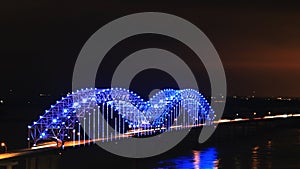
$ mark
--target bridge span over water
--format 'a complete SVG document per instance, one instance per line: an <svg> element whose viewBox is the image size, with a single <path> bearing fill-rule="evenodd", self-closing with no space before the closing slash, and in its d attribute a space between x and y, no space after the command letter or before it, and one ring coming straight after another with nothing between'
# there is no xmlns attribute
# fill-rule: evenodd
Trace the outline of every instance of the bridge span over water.
<svg viewBox="0 0 300 169"><path fill-rule="evenodd" d="M31 125L28 126L28 137L29 147L34 146L40 142L55 139L64 142L73 142L73 144L84 144L92 142L88 140L99 141L110 141L127 137L146 137L164 132L183 129L205 125L212 125L215 117L214 112L206 99L198 91L191 89L177 90L169 89L161 90L146 102L136 94L131 91L120 88L100 89L92 88L77 91L67 95L53 105Z"/></svg>
<svg viewBox="0 0 300 169"><path fill-rule="evenodd" d="M249 135L265 128L269 131L276 125L286 126L299 123L300 113L270 115L252 118L221 119L215 118L215 113L211 108L208 102L201 94L196 91L191 89L179 90L166 89L159 92L146 102L133 92L124 89L116 88L113 89L87 89L74 92L70 94L58 101L42 114L37 121L28 127L28 137L29 147L24 149L11 151L6 153L0 154L0 166L6 166L8 169L15 165L26 164L27 168L36 168L41 165L54 159L54 164L56 157L55 151L61 151L61 147L58 148L57 143L51 142L48 144L47 140L58 140L64 143L64 147L71 147L94 143L95 142L108 142L126 139L132 137L150 137L165 132L174 132L206 125L213 127L217 124L225 123L218 128L217 133L214 138L224 137L228 138L230 134L239 135L237 134ZM45 155L43 157L39 157L41 153ZM45 156L49 152L50 156ZM231 123L237 123L236 125Z"/></svg>

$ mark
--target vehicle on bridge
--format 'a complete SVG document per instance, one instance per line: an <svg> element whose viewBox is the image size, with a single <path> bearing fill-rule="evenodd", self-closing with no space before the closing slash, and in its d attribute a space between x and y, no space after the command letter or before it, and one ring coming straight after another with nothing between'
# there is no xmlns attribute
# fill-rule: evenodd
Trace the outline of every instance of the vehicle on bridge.
<svg viewBox="0 0 300 169"><path fill-rule="evenodd" d="M52 138L47 138L38 140L35 144L34 143L32 149L47 148L62 148L64 144L64 142L56 137L50 137Z"/></svg>

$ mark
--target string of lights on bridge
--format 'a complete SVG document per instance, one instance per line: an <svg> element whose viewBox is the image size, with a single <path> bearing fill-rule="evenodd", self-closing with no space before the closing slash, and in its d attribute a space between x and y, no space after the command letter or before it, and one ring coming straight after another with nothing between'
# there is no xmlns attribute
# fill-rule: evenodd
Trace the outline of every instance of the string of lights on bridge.
<svg viewBox="0 0 300 169"><path fill-rule="evenodd" d="M155 135L166 131L187 128L192 126L209 125L213 124L214 116L214 112L206 99L198 91L191 89L178 90L168 89L162 90L154 95L149 101L145 101L136 94L131 91L122 88L100 89L89 89L79 90L70 94L58 101L47 110L46 109L45 114L40 116L39 120L35 121L32 125L28 126L28 140L30 144L35 144L40 141L49 139L70 140L79 142L87 140L98 140L107 141L130 136L137 137Z"/></svg>

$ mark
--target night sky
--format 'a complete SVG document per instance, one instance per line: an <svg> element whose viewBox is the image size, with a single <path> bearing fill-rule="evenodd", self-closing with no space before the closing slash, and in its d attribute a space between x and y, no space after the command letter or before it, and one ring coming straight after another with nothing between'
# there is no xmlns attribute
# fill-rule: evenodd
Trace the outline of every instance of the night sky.
<svg viewBox="0 0 300 169"><path fill-rule="evenodd" d="M300 15L299 4L291 3L241 3L233 2L219 3L171 2L167 3L151 2L144 3L138 2L125 3L121 2L102 3L96 1L92 3L82 3L71 1L66 2L56 1L22 1L0 2L0 53L1 57L0 68L1 74L0 97L5 97L11 88L17 95L36 96L40 93L51 93L64 94L71 91L71 84L73 68L77 57L83 45L93 33L107 23L122 16L138 12L155 11L170 13L183 18L197 25L209 38L218 52L223 63L226 74L229 95L252 95L254 90L256 96L300 96ZM192 53L181 44L165 37L146 35L128 39L115 46L114 50L107 55L105 67L99 69L99 76L104 75L106 80L96 83L96 87L106 87L109 82L109 74L122 58L139 49L150 47L159 47L176 52L189 64L198 80L201 92L209 93L209 84L205 70L199 61L195 61ZM147 76L154 81L153 74L163 75L156 71L149 71L137 76L133 82L133 88L140 89L143 84L137 83ZM174 86L172 79L165 75L164 82ZM169 87L164 84L151 84L156 87Z"/></svg>

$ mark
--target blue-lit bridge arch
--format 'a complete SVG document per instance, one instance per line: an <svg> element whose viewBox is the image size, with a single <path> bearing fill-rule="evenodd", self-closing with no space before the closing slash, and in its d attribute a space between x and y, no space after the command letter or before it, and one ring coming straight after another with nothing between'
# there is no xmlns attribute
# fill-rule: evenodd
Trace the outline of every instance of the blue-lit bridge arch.
<svg viewBox="0 0 300 169"><path fill-rule="evenodd" d="M184 128L202 125L207 125L211 124L214 118L214 112L211 108L208 102L198 91L191 89L178 90L168 89L162 90L157 93L149 100L145 101L136 94L131 91L125 89L119 88L101 89L93 88L79 90L70 94L58 101L47 110L32 125L28 126L29 131L28 140L31 144L35 144L40 140L45 140L55 138L62 140L71 140L80 142L82 140L107 140L115 138L117 134L136 136L141 136L152 135L169 130L176 129L176 130ZM110 127L114 129L113 133L109 129Z"/></svg>

